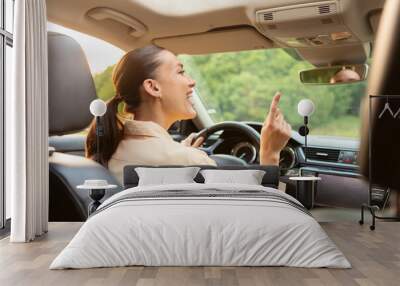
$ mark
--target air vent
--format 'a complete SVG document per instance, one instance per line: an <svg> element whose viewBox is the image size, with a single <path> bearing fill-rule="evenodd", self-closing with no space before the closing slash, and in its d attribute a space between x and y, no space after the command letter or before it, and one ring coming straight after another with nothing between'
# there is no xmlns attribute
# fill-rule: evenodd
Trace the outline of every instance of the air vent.
<svg viewBox="0 0 400 286"><path fill-rule="evenodd" d="M329 149L308 147L306 150L307 159L328 162L337 162L339 156L340 150ZM303 152L304 150L306 148L303 148Z"/></svg>
<svg viewBox="0 0 400 286"><path fill-rule="evenodd" d="M267 12L269 13L264 13L263 18L264 16L264 21L272 21L273 19L273 13L271 12Z"/></svg>
<svg viewBox="0 0 400 286"><path fill-rule="evenodd" d="M321 5L323 6L319 6L318 9L319 14L328 14L332 11L330 11L330 6L328 5Z"/></svg>

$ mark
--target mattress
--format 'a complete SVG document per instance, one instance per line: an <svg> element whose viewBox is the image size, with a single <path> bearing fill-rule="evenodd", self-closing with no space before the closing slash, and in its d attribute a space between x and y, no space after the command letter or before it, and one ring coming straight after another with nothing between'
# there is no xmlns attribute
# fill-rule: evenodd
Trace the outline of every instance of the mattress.
<svg viewBox="0 0 400 286"><path fill-rule="evenodd" d="M226 184L207 184L191 183L186 184L139 186L125 190L107 199L83 225L75 236L50 265L50 269L112 267L137 265L152 266L277 266L348 268L352 266L313 217L298 201L286 194L273 188L254 185Z"/></svg>

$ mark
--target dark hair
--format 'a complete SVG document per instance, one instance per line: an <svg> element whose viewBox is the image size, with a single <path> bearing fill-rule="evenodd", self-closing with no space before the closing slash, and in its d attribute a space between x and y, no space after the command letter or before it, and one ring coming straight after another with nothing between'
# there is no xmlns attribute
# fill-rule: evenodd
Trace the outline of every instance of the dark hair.
<svg viewBox="0 0 400 286"><path fill-rule="evenodd" d="M118 116L118 107L121 102L125 102L125 108L128 112L132 112L141 104L140 92L140 88L144 80L155 77L155 72L161 63L158 54L165 49L154 45L149 45L142 48L136 49L126 53L115 66L113 70L112 79L116 95L107 102L107 111L101 119L103 123L103 135L101 138L101 149L98 161L102 164L106 166L109 160L117 148L123 136L123 123ZM96 152L96 122L94 119L90 126L89 132L86 139L86 145L85 156L94 159Z"/></svg>

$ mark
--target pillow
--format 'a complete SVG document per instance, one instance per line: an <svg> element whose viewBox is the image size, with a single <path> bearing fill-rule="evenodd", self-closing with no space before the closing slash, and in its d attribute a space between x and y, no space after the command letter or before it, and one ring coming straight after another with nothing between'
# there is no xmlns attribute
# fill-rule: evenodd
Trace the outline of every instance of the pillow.
<svg viewBox="0 0 400 286"><path fill-rule="evenodd" d="M204 177L205 183L229 183L244 184L257 185L261 185L264 176L266 172L262 170L225 170L207 169L200 172L203 177Z"/></svg>
<svg viewBox="0 0 400 286"><path fill-rule="evenodd" d="M194 179L200 169L199 167L193 167L171 168L156 168L138 167L134 169L138 175L139 179L138 186L155 185L172 184L195 183Z"/></svg>

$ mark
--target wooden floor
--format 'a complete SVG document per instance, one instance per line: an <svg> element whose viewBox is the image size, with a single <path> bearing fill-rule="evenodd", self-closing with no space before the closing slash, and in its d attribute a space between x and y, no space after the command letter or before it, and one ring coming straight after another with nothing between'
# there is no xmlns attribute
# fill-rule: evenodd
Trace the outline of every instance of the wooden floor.
<svg viewBox="0 0 400 286"><path fill-rule="evenodd" d="M266 285L380 285L388 286L393 285L400 285L400 223L392 222L379 222L376 231L370 231L368 225L360 226L355 222L330 222L321 224L331 238L344 253L354 267L348 270L334 269L311 269L280 267L131 267L76 270L48 270L49 264L68 242L80 227L81 223L50 223L49 233L31 243L25 244L9 243L8 237L0 241L0 286L35 285L66 285L70 286L81 285L165 285L169 286L188 285L253 285L257 286Z"/></svg>

